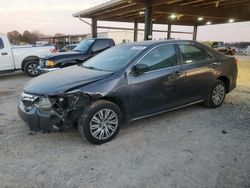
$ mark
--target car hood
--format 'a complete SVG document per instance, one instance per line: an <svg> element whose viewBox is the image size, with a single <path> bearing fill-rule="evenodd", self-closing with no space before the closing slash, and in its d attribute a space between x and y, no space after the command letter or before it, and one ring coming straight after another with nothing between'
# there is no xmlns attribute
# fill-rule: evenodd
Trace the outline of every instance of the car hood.
<svg viewBox="0 0 250 188"><path fill-rule="evenodd" d="M56 95L61 94L67 91L76 87L91 83L108 77L112 75L113 74L112 72L100 71L88 69L78 65L77 65L66 68L64 68L60 70L47 73L37 77L32 80L25 86L24 91L24 92L33 94L44 95Z"/></svg>
<svg viewBox="0 0 250 188"><path fill-rule="evenodd" d="M55 60L53 61L64 59L71 59L78 58L82 58L88 54L81 52L72 51L70 52L60 52L52 55L46 56L45 55L44 59L49 60Z"/></svg>

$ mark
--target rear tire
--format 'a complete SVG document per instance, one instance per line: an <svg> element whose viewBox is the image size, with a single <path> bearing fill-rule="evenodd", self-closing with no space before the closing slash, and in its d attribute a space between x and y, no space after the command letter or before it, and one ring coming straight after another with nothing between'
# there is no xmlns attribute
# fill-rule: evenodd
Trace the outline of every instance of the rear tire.
<svg viewBox="0 0 250 188"><path fill-rule="evenodd" d="M208 108L216 108L221 106L225 98L226 94L226 87L224 82L220 80L217 80L213 87L212 88L207 99L203 102L203 105Z"/></svg>
<svg viewBox="0 0 250 188"><path fill-rule="evenodd" d="M94 102L85 108L82 114L79 118L78 125L78 129L81 136L86 138L88 142L89 142L93 144L102 144L107 142L113 139L118 133L122 123L122 113L118 106L111 102L106 100L100 100Z"/></svg>
<svg viewBox="0 0 250 188"><path fill-rule="evenodd" d="M24 71L27 75L31 77L35 77L39 75L40 74L38 69L37 68L39 63L38 60L30 60L26 62L24 66Z"/></svg>

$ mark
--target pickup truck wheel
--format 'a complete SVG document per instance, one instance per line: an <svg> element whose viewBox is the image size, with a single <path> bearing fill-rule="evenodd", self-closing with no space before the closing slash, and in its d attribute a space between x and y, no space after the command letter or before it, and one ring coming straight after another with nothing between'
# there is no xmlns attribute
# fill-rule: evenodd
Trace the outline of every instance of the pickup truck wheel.
<svg viewBox="0 0 250 188"><path fill-rule="evenodd" d="M26 62L24 66L24 71L28 76L35 77L39 75L39 72L37 68L39 63L38 64L38 60L30 60Z"/></svg>
<svg viewBox="0 0 250 188"><path fill-rule="evenodd" d="M92 143L93 144L102 144L107 142L111 140L118 134L120 127L122 123L122 115L121 111L118 106L111 102L104 100L100 100L91 104L84 109L83 113L80 117L78 123L78 130L82 137L83 137L84 135L88 142Z"/></svg>
<svg viewBox="0 0 250 188"><path fill-rule="evenodd" d="M223 102L225 98L226 93L226 89L225 84L223 81L219 80L217 80L215 84L212 88L210 93L208 99L205 100L203 104L205 107L212 108L216 108L222 105Z"/></svg>

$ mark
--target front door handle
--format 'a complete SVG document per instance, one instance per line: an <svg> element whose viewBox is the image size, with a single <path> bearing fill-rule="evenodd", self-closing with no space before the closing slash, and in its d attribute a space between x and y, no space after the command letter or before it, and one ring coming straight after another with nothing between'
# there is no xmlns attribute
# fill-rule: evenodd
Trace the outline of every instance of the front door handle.
<svg viewBox="0 0 250 188"><path fill-rule="evenodd" d="M8 53L6 52L2 52L1 55L8 55Z"/></svg>
<svg viewBox="0 0 250 188"><path fill-rule="evenodd" d="M170 80L174 80L182 76L183 72L179 70L178 70L174 72L170 75L169 79L170 77Z"/></svg>
<svg viewBox="0 0 250 188"><path fill-rule="evenodd" d="M182 75L184 73L182 71L178 70L174 72L174 76L178 77Z"/></svg>
<svg viewBox="0 0 250 188"><path fill-rule="evenodd" d="M221 63L219 63L215 62L211 64L211 67L215 68L216 67Z"/></svg>

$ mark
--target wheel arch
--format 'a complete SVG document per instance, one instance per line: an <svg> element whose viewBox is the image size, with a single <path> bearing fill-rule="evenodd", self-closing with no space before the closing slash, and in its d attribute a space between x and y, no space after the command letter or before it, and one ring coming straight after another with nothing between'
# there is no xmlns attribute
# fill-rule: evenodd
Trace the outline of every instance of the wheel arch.
<svg viewBox="0 0 250 188"><path fill-rule="evenodd" d="M31 60L39 60L39 57L37 56L29 56L25 58L24 58L21 65L21 70L24 70L24 67L25 63Z"/></svg>
<svg viewBox="0 0 250 188"><path fill-rule="evenodd" d="M220 76L216 79L223 81L226 87L226 93L228 93L229 92L230 82L229 78L223 75L221 76Z"/></svg>
<svg viewBox="0 0 250 188"><path fill-rule="evenodd" d="M95 100L95 101L100 100L106 100L111 102L118 106L121 111L123 116L123 120L125 120L126 115L126 111L127 112L124 104L121 99L120 99L116 97L112 97L108 96L110 97L102 97Z"/></svg>

